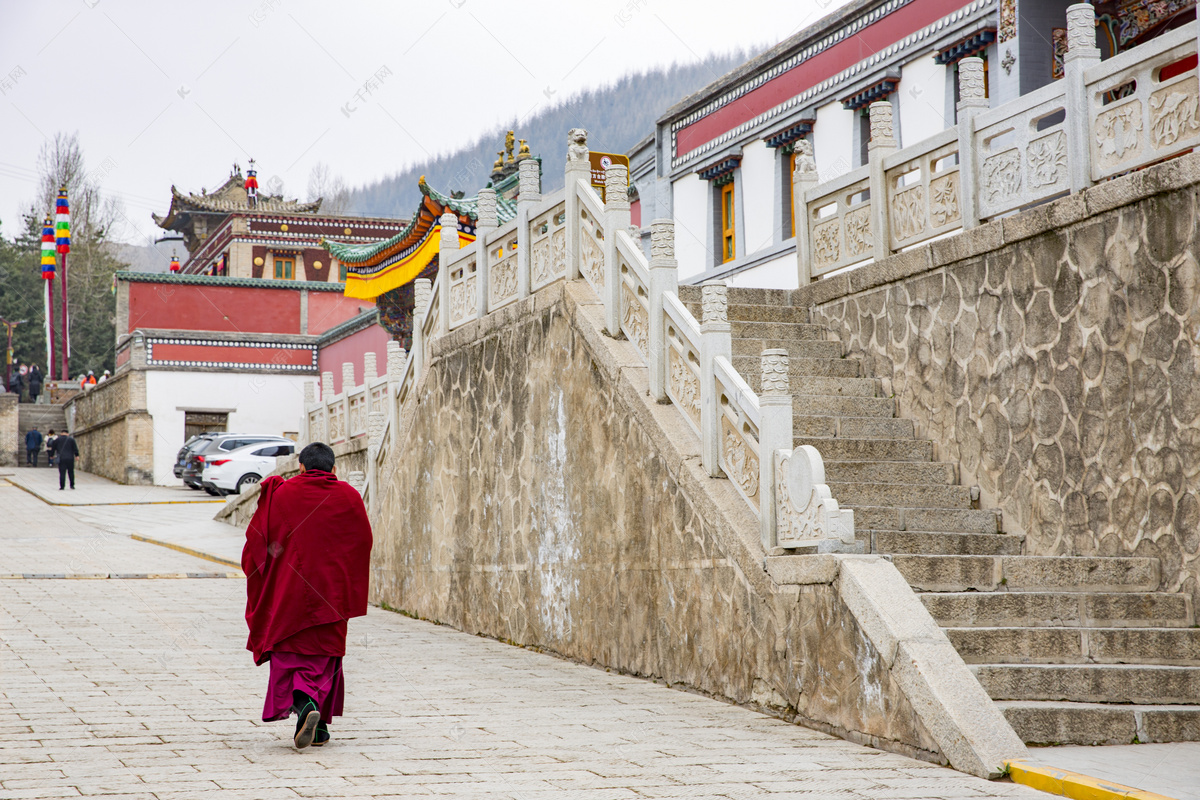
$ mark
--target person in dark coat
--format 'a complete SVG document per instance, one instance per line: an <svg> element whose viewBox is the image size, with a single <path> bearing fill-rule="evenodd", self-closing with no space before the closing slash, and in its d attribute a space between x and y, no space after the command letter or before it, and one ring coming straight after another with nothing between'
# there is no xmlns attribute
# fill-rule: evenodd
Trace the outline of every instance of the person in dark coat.
<svg viewBox="0 0 1200 800"><path fill-rule="evenodd" d="M65 432L57 437L55 444L55 453L58 463L60 490L64 489L66 479L69 475L71 489L75 490L75 460L79 455L78 447L73 437L69 433Z"/></svg>
<svg viewBox="0 0 1200 800"><path fill-rule="evenodd" d="M56 450L56 445L57 437L54 429L50 429L47 434L45 443L48 460L48 466L52 468L55 466Z"/></svg>
<svg viewBox="0 0 1200 800"><path fill-rule="evenodd" d="M37 403L38 397L41 394L43 386L43 377L40 368L35 364L30 367L27 378L29 390L30 402Z"/></svg>
<svg viewBox="0 0 1200 800"><path fill-rule="evenodd" d="M37 467L40 450L43 440L43 435L34 427L26 433L25 442L27 457L27 465Z"/></svg>

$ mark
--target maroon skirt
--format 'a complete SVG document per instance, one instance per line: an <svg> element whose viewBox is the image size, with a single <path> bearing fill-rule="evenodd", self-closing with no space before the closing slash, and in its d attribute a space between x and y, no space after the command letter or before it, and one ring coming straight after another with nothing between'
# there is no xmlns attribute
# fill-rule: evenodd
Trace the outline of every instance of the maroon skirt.
<svg viewBox="0 0 1200 800"><path fill-rule="evenodd" d="M279 651L272 651L270 663L270 676L262 717L264 721L282 720L290 716L293 706L293 691L301 691L316 700L323 722L330 723L334 716L341 716L343 712L344 696L344 684L341 656L310 655Z"/></svg>

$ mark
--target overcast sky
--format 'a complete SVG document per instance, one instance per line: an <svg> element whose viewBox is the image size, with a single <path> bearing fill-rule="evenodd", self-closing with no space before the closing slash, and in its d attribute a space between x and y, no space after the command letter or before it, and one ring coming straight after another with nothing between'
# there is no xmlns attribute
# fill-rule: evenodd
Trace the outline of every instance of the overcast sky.
<svg viewBox="0 0 1200 800"><path fill-rule="evenodd" d="M129 222L121 238L139 243L159 234L149 215L167 211L172 183L185 191L213 190L228 176L232 163L257 159L260 184L277 175L289 196L304 197L312 165L322 161L353 185L377 178L431 154L453 150L504 119L523 116L582 89L607 83L625 73L676 61L694 61L710 52L777 43L848 0L802 0L790 3L760 0L599 0L595 2L448 0L319 3L284 0L159 3L113 0L61 0L39 3L0 0L0 230L10 238L18 227L20 210L33 197L37 156L42 143L57 132L76 132L103 191L123 200Z"/></svg>

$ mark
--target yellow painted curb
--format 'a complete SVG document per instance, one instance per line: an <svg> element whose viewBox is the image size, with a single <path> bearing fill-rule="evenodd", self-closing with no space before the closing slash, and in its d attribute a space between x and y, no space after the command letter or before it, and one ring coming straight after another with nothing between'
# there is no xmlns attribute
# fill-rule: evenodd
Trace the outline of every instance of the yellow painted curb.
<svg viewBox="0 0 1200 800"><path fill-rule="evenodd" d="M236 562L199 551L191 548L147 537L137 534L131 534L131 538L135 540L156 545L170 549L199 558L239 569L238 575L241 575L240 569L241 565Z"/></svg>
<svg viewBox="0 0 1200 800"><path fill-rule="evenodd" d="M224 499L198 500L167 500L102 503L63 503L53 502L35 491L10 479L6 479L6 484L19 489L37 498L48 505L56 507L86 507L105 506L185 504L202 504L223 503L228 502Z"/></svg>
<svg viewBox="0 0 1200 800"><path fill-rule="evenodd" d="M1008 775L1012 781L1047 793L1079 800L1176 800L1167 796L1137 789L1113 782L1078 773L1038 764L1020 761L1007 761Z"/></svg>

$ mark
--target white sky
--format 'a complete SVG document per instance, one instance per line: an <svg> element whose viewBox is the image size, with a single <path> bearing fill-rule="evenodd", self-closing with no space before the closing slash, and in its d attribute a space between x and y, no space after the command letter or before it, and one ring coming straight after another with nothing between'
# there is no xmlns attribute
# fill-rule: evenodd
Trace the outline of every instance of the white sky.
<svg viewBox="0 0 1200 800"><path fill-rule="evenodd" d="M19 224L19 212L34 195L37 151L58 131L78 132L90 170L96 171L103 191L123 200L129 223L120 238L139 243L161 233L148 215L167 211L171 183L188 192L218 187L234 163L257 159L260 184L278 175L288 196L305 196L310 168L320 160L355 186L433 154L450 151L515 113L519 117L585 88L607 83L626 73L735 47L774 44L849 1L597 0L593 2L452 0L337 2L207 0L193 3L106 0L0 1L0 79L0 160L0 231L11 238ZM382 82L368 93L363 84L382 70Z"/></svg>

